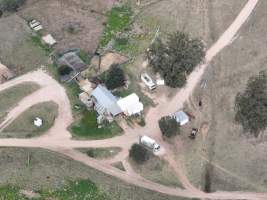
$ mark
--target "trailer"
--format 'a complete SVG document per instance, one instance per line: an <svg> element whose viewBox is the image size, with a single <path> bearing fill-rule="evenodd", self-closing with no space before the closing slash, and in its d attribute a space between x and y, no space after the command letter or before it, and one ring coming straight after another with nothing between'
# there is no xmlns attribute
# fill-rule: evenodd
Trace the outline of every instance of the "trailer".
<svg viewBox="0 0 267 200"><path fill-rule="evenodd" d="M141 75L141 79L145 84L151 91L155 89L156 89L156 84L155 83L150 76L146 73L142 73Z"/></svg>
<svg viewBox="0 0 267 200"><path fill-rule="evenodd" d="M156 141L149 137L144 135L145 136L141 136L140 139L140 144L141 144L150 149L154 151L155 152L159 151L160 147L160 145L156 143Z"/></svg>

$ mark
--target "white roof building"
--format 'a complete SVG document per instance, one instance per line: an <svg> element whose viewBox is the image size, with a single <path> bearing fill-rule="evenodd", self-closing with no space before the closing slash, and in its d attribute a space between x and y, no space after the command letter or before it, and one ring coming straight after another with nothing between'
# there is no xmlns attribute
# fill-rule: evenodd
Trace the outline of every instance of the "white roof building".
<svg viewBox="0 0 267 200"><path fill-rule="evenodd" d="M117 103L120 108L124 113L125 115L130 116L135 114L139 114L143 111L144 107L142 103L140 101L138 96L134 93L124 98L119 99L117 102Z"/></svg>
<svg viewBox="0 0 267 200"><path fill-rule="evenodd" d="M56 44L57 43L55 39L53 38L51 34L49 34L47 35L42 37L42 41L50 46L52 46Z"/></svg>
<svg viewBox="0 0 267 200"><path fill-rule="evenodd" d="M176 119L177 123L181 124L179 125L182 126L188 123L190 119L188 115L183 111L179 111L175 113L174 113L173 117Z"/></svg>

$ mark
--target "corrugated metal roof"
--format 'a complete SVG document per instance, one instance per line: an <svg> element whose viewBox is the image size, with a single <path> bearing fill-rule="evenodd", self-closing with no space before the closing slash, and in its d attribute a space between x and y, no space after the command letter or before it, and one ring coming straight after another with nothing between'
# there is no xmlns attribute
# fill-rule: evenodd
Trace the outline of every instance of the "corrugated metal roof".
<svg viewBox="0 0 267 200"><path fill-rule="evenodd" d="M99 84L95 90L94 89L91 95L96 99L98 104L107 109L108 113L109 112L114 116L122 112L118 105L116 104L117 100L117 98L105 87Z"/></svg>

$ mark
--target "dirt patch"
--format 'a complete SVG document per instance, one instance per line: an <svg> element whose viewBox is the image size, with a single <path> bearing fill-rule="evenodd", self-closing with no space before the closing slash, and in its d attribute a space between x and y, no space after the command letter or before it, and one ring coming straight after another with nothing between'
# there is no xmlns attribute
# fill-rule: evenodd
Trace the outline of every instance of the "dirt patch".
<svg viewBox="0 0 267 200"><path fill-rule="evenodd" d="M49 0L45 1L39 0L29 0L24 7L19 13L20 16L27 19L36 19L41 22L44 27L45 31L50 32L55 38L58 42L55 48L58 50L64 50L72 48L79 48L83 49L88 52L93 52L96 48L98 44L99 37L101 36L103 29L103 23L105 19L104 13L111 8L115 1L116 0L88 0L90 1L82 0Z"/></svg>

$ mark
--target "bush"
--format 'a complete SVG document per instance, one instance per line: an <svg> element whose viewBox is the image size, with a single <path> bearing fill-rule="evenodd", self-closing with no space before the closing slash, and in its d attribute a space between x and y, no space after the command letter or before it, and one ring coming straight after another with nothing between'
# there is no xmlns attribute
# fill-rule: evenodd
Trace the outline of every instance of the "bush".
<svg viewBox="0 0 267 200"><path fill-rule="evenodd" d="M0 9L1 11L16 12L20 6L21 6L27 1L25 0L0 0Z"/></svg>
<svg viewBox="0 0 267 200"><path fill-rule="evenodd" d="M130 158L131 158L136 162L139 164L143 164L146 161L150 159L151 154L145 147L141 145L136 143L137 144L133 144L129 152L129 154Z"/></svg>
<svg viewBox="0 0 267 200"><path fill-rule="evenodd" d="M267 126L267 72L260 72L258 76L252 77L249 80L245 92L237 94L235 102L236 111L235 120L241 124L246 132L248 131L253 134L257 137L260 131L264 131Z"/></svg>
<svg viewBox="0 0 267 200"><path fill-rule="evenodd" d="M181 132L180 131L179 126L175 119L170 117L162 117L159 121L159 126L161 131L164 137L165 136L169 138L176 136L176 135Z"/></svg>
<svg viewBox="0 0 267 200"><path fill-rule="evenodd" d="M191 39L187 34L178 31L170 35L165 43L160 39L156 40L152 45L148 54L148 58L150 63L155 71L160 73L164 79L167 85L174 88L177 87L181 87L185 85L186 81L186 76L191 73L194 69L203 59L205 55L204 49L204 45L201 40L197 39Z"/></svg>
<svg viewBox="0 0 267 200"><path fill-rule="evenodd" d="M111 90L116 88L121 87L125 85L125 77L124 72L118 65L114 64L114 66L113 64L107 74L106 78L105 83L108 89L112 89Z"/></svg>
<svg viewBox="0 0 267 200"><path fill-rule="evenodd" d="M64 66L60 66L58 69L58 73L62 76L70 74L73 70L73 69L65 65Z"/></svg>

